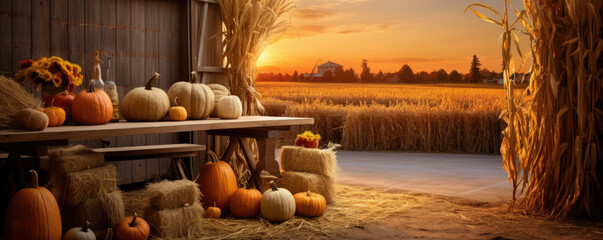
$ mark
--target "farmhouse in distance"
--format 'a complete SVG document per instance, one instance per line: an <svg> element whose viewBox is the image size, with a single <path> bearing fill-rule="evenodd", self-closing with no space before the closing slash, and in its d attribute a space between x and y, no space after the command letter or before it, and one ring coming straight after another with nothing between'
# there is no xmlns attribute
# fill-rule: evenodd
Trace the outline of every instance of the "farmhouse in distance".
<svg viewBox="0 0 603 240"><path fill-rule="evenodd" d="M333 62L329 61L323 64L317 66L318 71L315 73L305 73L303 74L303 78L308 79L315 78L313 79L318 79L323 78L324 74L328 71L332 72L330 73L335 73L337 69L339 69L343 70L343 66L339 64Z"/></svg>

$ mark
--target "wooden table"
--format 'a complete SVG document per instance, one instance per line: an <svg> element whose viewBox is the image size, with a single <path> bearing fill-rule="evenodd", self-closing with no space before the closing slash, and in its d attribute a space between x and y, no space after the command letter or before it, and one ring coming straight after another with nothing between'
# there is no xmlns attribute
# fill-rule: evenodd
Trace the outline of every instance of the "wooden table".
<svg viewBox="0 0 603 240"><path fill-rule="evenodd" d="M235 138L231 140L225 157L229 157L235 147L240 146L248 159L249 157L249 147L240 141L240 137L257 137L260 147L260 159L257 164L253 161L247 160L252 171L258 173L270 166L270 173L278 175L278 170L273 167L279 165L274 158L273 144L265 144L273 137L271 131L276 130L289 130L291 126L314 124L314 119L308 118L245 116L238 119L230 120L213 119L180 121L138 122L130 122L124 121L102 125L73 125L48 128L42 131L10 130L0 131L0 149L9 152L9 162L18 162L21 155L40 156L46 155L47 146L66 145L70 139L95 139L105 137L146 134L207 131L212 134L234 136ZM25 179L16 179L21 188ZM272 155L265 153L272 151Z"/></svg>

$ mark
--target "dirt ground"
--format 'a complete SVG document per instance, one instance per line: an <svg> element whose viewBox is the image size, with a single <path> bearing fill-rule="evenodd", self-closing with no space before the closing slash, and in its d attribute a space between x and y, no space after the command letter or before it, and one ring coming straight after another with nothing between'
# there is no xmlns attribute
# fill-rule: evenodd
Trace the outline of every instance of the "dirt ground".
<svg viewBox="0 0 603 240"><path fill-rule="evenodd" d="M378 221L364 221L348 228L340 229L327 236L323 236L319 238L373 239L414 239L418 238L427 239L603 239L603 221L575 221L567 220L563 222L548 220L541 216L530 216L523 213L519 210L507 211L510 201L484 202L458 198L416 193L406 193L394 190L412 199L413 195L420 197L420 204L394 213ZM365 191L380 191L382 190L369 188Z"/></svg>

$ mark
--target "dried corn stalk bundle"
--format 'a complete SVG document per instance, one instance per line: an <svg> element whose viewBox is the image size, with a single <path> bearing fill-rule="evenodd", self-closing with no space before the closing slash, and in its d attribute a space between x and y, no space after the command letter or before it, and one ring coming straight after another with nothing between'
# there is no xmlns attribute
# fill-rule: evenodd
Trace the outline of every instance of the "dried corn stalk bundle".
<svg viewBox="0 0 603 240"><path fill-rule="evenodd" d="M294 6L290 0L220 0L221 14L225 27L223 44L225 52L223 56L225 57L232 94L240 97L243 104L243 115L257 115L264 110L258 99L259 94L255 90L255 78L256 64L259 57L265 48L279 36L289 29L289 24L283 20L279 20L281 16L289 12Z"/></svg>
<svg viewBox="0 0 603 240"><path fill-rule="evenodd" d="M488 6L477 4L467 6L480 18L500 25L504 28L503 39L503 67L509 108L500 115L509 125L503 132L504 138L501 148L503 164L513 183L515 196L519 187L525 196L521 203L530 213L545 214L555 218L573 217L585 215L592 216L600 215L603 205L603 193L601 185L603 181L603 102L601 98L603 91L603 28L603 2L599 0L567 0L563 1L543 0L524 0L526 11L515 11L518 17L513 23L509 21L507 4L503 16ZM512 40L517 45L518 40L514 33L515 25L522 23L532 42L531 51L533 55L532 74L529 86L521 96L514 98L514 84L509 78L515 71L511 50ZM476 6L486 9L501 17L500 21L489 18L475 11Z"/></svg>

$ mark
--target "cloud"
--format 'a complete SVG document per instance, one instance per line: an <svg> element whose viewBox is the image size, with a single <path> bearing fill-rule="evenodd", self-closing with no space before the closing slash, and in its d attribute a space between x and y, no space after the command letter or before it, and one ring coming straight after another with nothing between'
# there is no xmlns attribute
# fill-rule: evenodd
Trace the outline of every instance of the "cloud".
<svg viewBox="0 0 603 240"><path fill-rule="evenodd" d="M301 19L308 20L316 20L331 17L337 14L334 11L327 9L305 8L307 9L300 9L294 13L296 17Z"/></svg>
<svg viewBox="0 0 603 240"><path fill-rule="evenodd" d="M303 37L307 37L323 33L327 31L327 27L326 27L322 25L302 25L284 34L281 38L284 39L297 39Z"/></svg>
<svg viewBox="0 0 603 240"><path fill-rule="evenodd" d="M376 30L378 31L386 29L393 25L394 24L390 24L383 23L379 24L361 24L349 25L341 26L339 31L337 32L340 34L349 34L354 33L367 32Z"/></svg>

